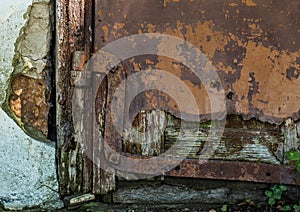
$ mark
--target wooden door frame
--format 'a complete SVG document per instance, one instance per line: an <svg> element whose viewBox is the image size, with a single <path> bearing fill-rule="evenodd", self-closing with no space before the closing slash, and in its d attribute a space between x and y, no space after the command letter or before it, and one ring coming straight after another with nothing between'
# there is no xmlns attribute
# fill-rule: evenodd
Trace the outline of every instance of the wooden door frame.
<svg viewBox="0 0 300 212"><path fill-rule="evenodd" d="M72 120L72 95L73 89L71 83L71 72L74 68L72 64L73 57L76 51L82 51L90 53L92 48L92 43L90 38L92 37L93 4L93 0L56 0L56 22L55 26L56 36L55 40L56 44L55 60L56 70L56 92L57 136L57 153L58 173L60 188L60 192L63 196L68 195L91 192L92 188L91 178L92 176L92 161L84 154L77 135L75 135Z"/></svg>

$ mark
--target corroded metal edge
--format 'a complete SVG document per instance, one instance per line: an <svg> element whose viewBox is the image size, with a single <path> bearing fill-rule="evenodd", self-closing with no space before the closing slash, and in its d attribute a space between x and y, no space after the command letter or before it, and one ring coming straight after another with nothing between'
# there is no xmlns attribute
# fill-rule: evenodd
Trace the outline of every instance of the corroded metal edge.
<svg viewBox="0 0 300 212"><path fill-rule="evenodd" d="M166 176L181 177L206 178L205 179L231 180L244 181L266 183L272 183L296 185L296 170L290 167L280 165L276 165L259 163L235 162L223 161L209 161L189 160L185 160L173 170L165 174Z"/></svg>

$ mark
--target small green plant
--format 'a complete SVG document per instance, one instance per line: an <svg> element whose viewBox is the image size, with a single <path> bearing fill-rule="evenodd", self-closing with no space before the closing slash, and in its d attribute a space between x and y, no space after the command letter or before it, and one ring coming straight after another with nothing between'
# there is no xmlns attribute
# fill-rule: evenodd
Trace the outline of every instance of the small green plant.
<svg viewBox="0 0 300 212"><path fill-rule="evenodd" d="M283 185L272 185L269 189L265 191L265 195L269 198L268 199L267 203L259 203L259 208L263 205L268 205L272 208L275 208L280 211L291 211L300 212L300 206L299 195L297 195L298 197L298 204L294 204L293 206L289 205L286 205L284 201L281 199L283 194L287 189L287 187ZM297 172L296 179L297 184L298 182L298 176L300 173L300 153L297 151L291 150L285 153L286 158L289 160L290 165L294 165ZM295 185L298 187L298 184Z"/></svg>
<svg viewBox="0 0 300 212"><path fill-rule="evenodd" d="M296 151L292 150L288 151L285 154L285 155L290 162L295 165L295 167L298 173L300 173L300 153Z"/></svg>
<svg viewBox="0 0 300 212"><path fill-rule="evenodd" d="M287 190L286 186L280 185L274 185L272 186L271 186L270 190L266 190L265 193L265 194L268 198L268 203L270 206L274 206L275 205L277 200L281 200L282 195L283 191L286 191Z"/></svg>
<svg viewBox="0 0 300 212"><path fill-rule="evenodd" d="M221 209L222 212L227 212L228 208L228 204L227 206L226 204L222 206Z"/></svg>
<svg viewBox="0 0 300 212"><path fill-rule="evenodd" d="M293 207L294 211L296 212L300 212L300 201L298 205L295 204Z"/></svg>
<svg viewBox="0 0 300 212"><path fill-rule="evenodd" d="M300 171L300 154L299 152L294 150L290 150L285 153L286 158L290 161L291 164L295 166L297 172L299 175ZM300 212L300 206L299 193L298 193L297 194L299 203L298 204L294 204L293 208L295 212ZM297 184L296 183L297 188L297 192L298 192L298 179L298 175L297 176L296 178Z"/></svg>

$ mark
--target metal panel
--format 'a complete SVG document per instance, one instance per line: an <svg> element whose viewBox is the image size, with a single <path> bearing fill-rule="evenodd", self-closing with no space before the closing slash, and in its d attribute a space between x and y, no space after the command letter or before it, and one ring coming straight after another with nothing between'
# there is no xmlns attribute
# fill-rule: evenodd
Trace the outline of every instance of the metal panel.
<svg viewBox="0 0 300 212"><path fill-rule="evenodd" d="M293 117L295 120L299 118L300 88L299 68L300 52L299 48L300 34L299 10L300 4L298 0L281 1L261 0L263 1L245 0L222 1L218 0L205 1L201 0L130 0L105 0L96 2L95 45L95 52L107 44L125 36L144 33L157 33L173 35L186 40L202 51L217 71L221 78L227 96L228 112L232 114L242 115L246 119L254 117L262 121L279 124L289 117ZM202 87L189 86L197 98L198 105L203 114L210 113L203 104L208 99ZM152 67L161 68L171 67L172 62L160 57L151 62ZM199 86L199 82L192 81L196 77L186 74L180 66L176 72L184 80ZM173 114L177 115L175 106L168 104L168 108ZM143 66L135 59L133 63L134 67ZM157 54L159 55L161 48L158 43ZM171 70L166 69L174 74Z"/></svg>
<svg viewBox="0 0 300 212"><path fill-rule="evenodd" d="M175 36L190 43L202 52L205 60L201 60L200 69L205 72L209 62L218 74L225 91L224 99L229 114L241 115L245 121L252 118L275 125L275 131L268 129L257 129L253 131L228 129L223 138L228 140L233 139L243 144L241 133L246 137L245 144L253 141L252 137L258 141L258 145L262 145L268 149L268 153L274 153L274 160L255 158L256 163L225 161L213 161L185 160L172 171L161 172L162 175L182 177L205 178L291 184L295 184L294 171L281 165L273 165L282 163L284 150L278 126L291 116L295 121L300 118L299 107L300 103L299 30L299 10L300 4L299 0L281 1L264 0L260 1L246 0L223 1L215 0L210 1L178 0L103 0L96 2L95 23L95 36L94 53L116 40L133 34L154 33ZM125 85L123 92L120 97L125 105L130 104L128 118L125 111L118 111L122 121L127 118L133 122L136 116L140 119L138 112L142 110L158 110L168 112L180 119L182 113L193 116L198 115L187 109L180 111L176 102L166 94L159 91L146 91L131 102L128 96L132 90L128 89L128 82L132 84L136 90L149 84L149 79L156 76L151 72L144 78L135 74L143 73L147 70L163 70L177 77L188 87L195 98L200 112L201 122L209 120L211 114L222 113L223 108L211 109L212 104L203 81L199 79L182 62L162 55L166 47L163 40L155 44L156 51L154 55L142 55L127 59L111 69L107 76L107 99L104 140L115 150L150 155L142 152L148 146L141 144L137 150L133 148L132 143L140 144L143 139L138 140L139 132L134 135L125 142L124 131L120 132L113 126L113 119L110 105L116 97L115 93L125 80L131 78ZM107 152L107 165L122 167L133 167L136 173L130 174L144 174L151 173L153 166L146 167L144 163L136 164L129 164L121 160L115 159ZM149 48L145 46L139 47L133 42L124 48L130 49ZM216 83L211 83L213 90L218 94L220 85ZM129 158L143 159L142 156L127 154ZM267 136L277 138L274 143L268 141ZM136 128L146 133L145 127L140 125ZM152 83L158 87L163 83L157 81ZM245 160L232 156L231 160ZM160 126L154 126L156 130L161 131ZM267 162L272 164L264 164L257 161ZM150 112L145 115L151 117ZM169 158L176 163L176 159ZM168 134L168 128L164 133ZM226 154L232 154L229 150ZM222 157L213 159L225 159ZM176 50L180 51L179 45ZM282 158L277 160L278 155ZM156 119L160 116L158 112ZM250 156L246 154L245 158Z"/></svg>

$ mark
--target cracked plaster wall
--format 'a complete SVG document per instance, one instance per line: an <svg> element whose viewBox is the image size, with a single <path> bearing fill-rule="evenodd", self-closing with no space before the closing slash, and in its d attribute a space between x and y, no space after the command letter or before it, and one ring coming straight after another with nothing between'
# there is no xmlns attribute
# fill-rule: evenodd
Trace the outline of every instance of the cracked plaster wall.
<svg viewBox="0 0 300 212"><path fill-rule="evenodd" d="M49 101L50 80L49 79L51 69L49 56L51 40L51 4L50 0L2 0L0 11L0 37L1 41L0 50L0 106L0 122L1 126L0 131L0 203L7 209L18 209L34 207L51 208L59 208L63 206L58 192L58 185L56 173L55 156L55 145L52 141L42 142L40 140L46 138L48 131L48 114L50 106ZM10 115L9 117L2 108ZM38 138L39 140L33 139L32 137Z"/></svg>
<svg viewBox="0 0 300 212"><path fill-rule="evenodd" d="M12 64L14 69L8 81L7 96L4 106L5 110L10 114L25 131L33 137L45 140L48 134L48 117L50 106L49 102L50 98L51 84L50 75L52 70L51 65L50 51L51 47L51 13L51 4L49 0L35 0L24 15L26 22L23 28L21 28L19 36L15 42L15 50Z"/></svg>

